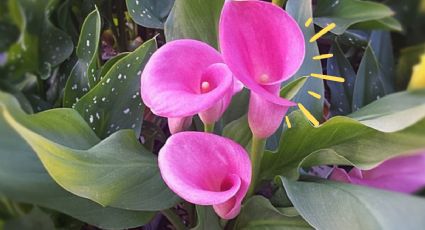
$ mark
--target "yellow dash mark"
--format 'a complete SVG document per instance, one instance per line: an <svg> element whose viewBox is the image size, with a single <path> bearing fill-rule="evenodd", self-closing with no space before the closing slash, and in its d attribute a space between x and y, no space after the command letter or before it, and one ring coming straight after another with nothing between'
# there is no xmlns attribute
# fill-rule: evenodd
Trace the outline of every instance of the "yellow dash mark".
<svg viewBox="0 0 425 230"><path fill-rule="evenodd" d="M314 77L326 80L334 81L339 82L345 82L345 79L341 77L327 75L319 74L312 73L311 76Z"/></svg>
<svg viewBox="0 0 425 230"><path fill-rule="evenodd" d="M312 91L308 91L308 95L309 94L315 98L317 99L321 99L321 95Z"/></svg>
<svg viewBox="0 0 425 230"><path fill-rule="evenodd" d="M288 116L285 116L285 120L288 128L291 128L292 126Z"/></svg>
<svg viewBox="0 0 425 230"><path fill-rule="evenodd" d="M309 27L313 21L313 19L311 16L305 23L305 27Z"/></svg>
<svg viewBox="0 0 425 230"><path fill-rule="evenodd" d="M315 56L314 55L313 60L319 60L323 59L332 58L333 56L333 54L324 54L322 55Z"/></svg>
<svg viewBox="0 0 425 230"><path fill-rule="evenodd" d="M327 26L317 33L311 38L309 42L313 42L320 38L322 36L336 27L336 24L334 23L332 23L328 25Z"/></svg>
<svg viewBox="0 0 425 230"><path fill-rule="evenodd" d="M319 123L311 113L300 103L298 103L298 106L302 112L307 118L310 122L312 122L314 126L318 126L319 124Z"/></svg>

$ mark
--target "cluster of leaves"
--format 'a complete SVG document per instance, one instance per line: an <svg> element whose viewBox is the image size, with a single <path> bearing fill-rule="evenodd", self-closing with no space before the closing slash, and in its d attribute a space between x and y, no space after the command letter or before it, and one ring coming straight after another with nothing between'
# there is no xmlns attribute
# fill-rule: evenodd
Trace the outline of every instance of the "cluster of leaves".
<svg viewBox="0 0 425 230"><path fill-rule="evenodd" d="M35 225L48 229L64 226L80 228L83 223L107 229L121 229L146 225L160 210L171 219L168 209L182 201L169 190L160 177L155 154L159 142L165 138L163 120L153 117L141 102L139 94L140 72L165 35L166 41L184 38L199 39L217 48L217 25L224 0L205 1L139 0L114 1L110 0L39 0L10 0L0 2L0 217L0 227L23 229ZM424 225L425 200L421 198L300 176L307 169L322 165L347 165L368 169L391 157L411 153L425 148L425 90L405 92L414 65L425 50L424 19L419 10L420 0L405 1L389 0L384 3L354 0L321 0L314 4L311 0L288 0L284 7L298 22L305 35L307 51L304 63L292 80L298 81L283 86L282 95L305 105L323 124L315 129L297 110L289 114L293 128L284 127L268 141L261 176L271 190L266 196L254 196L246 202L239 217L227 225L237 229L280 228L311 229L397 229ZM248 147L252 138L245 115L249 97L246 90L235 96L216 131ZM196 206L196 213L190 205L183 204L189 226L197 229L221 229L222 225L210 208ZM307 41L316 32L313 26L305 27L304 22L312 16L317 29L335 21L337 28L317 43ZM313 73L322 73L345 77L344 84L303 77ZM323 62L312 60L320 51L333 53L335 57ZM306 93L311 89L322 96L319 101ZM199 122L195 122L194 128L200 129Z"/></svg>

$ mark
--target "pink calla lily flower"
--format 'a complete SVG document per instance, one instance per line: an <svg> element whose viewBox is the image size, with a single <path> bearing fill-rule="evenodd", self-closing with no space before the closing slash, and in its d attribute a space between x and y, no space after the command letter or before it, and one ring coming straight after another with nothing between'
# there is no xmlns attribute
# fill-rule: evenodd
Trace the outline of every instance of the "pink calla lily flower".
<svg viewBox="0 0 425 230"><path fill-rule="evenodd" d="M212 205L216 213L223 219L231 219L235 217L239 214L242 201L247 192L251 179L251 165L249 157L245 149L238 144L229 139L208 133L196 132L180 132L170 137L160 151L158 158L159 166L162 177L167 185L177 194L184 199L192 203L200 205Z"/></svg>
<svg viewBox="0 0 425 230"><path fill-rule="evenodd" d="M235 90L235 83L231 72L223 62L221 55L213 48L204 43L194 40L184 39L167 43L152 55L141 76L141 95L144 102L151 109L154 114L172 119L169 121L170 131L173 133L180 131L190 125L190 120L193 115L199 114L202 121L207 124L211 124L217 121L221 116L229 104Z"/></svg>
<svg viewBox="0 0 425 230"><path fill-rule="evenodd" d="M229 0L224 5L221 15L219 29L219 38L223 59L233 73L245 86L251 90L251 95L248 114L249 125L254 135L259 138L267 138L276 131L289 107L296 104L279 97L280 84L294 75L303 62L305 51L305 41L301 30L294 19L281 8L267 2L252 0L239 1Z"/></svg>
<svg viewBox="0 0 425 230"><path fill-rule="evenodd" d="M405 193L412 193L417 191L420 189L425 187L425 151L424 153L407 156L396 157L385 161L373 169L367 170L361 170L354 168L348 173L343 169L339 168L335 168L330 177L330 179L343 182L366 186L388 190Z"/></svg>

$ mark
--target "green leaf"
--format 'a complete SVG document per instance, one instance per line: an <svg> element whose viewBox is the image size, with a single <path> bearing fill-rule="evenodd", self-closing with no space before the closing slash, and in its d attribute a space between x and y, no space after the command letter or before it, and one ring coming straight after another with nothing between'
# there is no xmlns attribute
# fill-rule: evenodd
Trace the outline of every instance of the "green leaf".
<svg viewBox="0 0 425 230"><path fill-rule="evenodd" d="M370 30L381 30L396 31L400 32L404 29L403 28L401 24L396 18L392 17L386 17L381 19L368 21L358 23L353 25L351 28L355 29Z"/></svg>
<svg viewBox="0 0 425 230"><path fill-rule="evenodd" d="M154 212L140 212L107 207L103 207L96 203L68 192L58 185L47 172L38 158L36 154L32 149L3 118L3 114L6 108L16 116L22 116L22 112L19 111L17 102L10 96L0 93L1 97L0 102L0 147L0 189L0 193L13 200L20 202L34 204L56 210L74 217L85 222L102 228L115 229L131 228L145 224L153 217ZM41 125L50 129L53 127L56 131L52 133L44 132L45 136L64 144L85 149L98 142L98 138L93 134L88 126L82 125L74 128L72 124L65 125L62 130L62 124L58 125L50 119L46 120L44 115L31 115L31 119L38 119ZM63 120L60 122L67 124L66 122L73 117L77 120L84 122L75 112L69 113L68 111L60 112L55 116L57 120Z"/></svg>
<svg viewBox="0 0 425 230"><path fill-rule="evenodd" d="M344 83L330 81L326 82L330 89L330 108L332 116L341 115L346 115L352 112L352 103L353 91L356 78L356 74L353 69L350 63L345 56L341 48L337 42L334 42L331 47L329 53L334 54L333 58L328 59L327 63L327 67L328 75L335 76L340 76L346 79Z"/></svg>
<svg viewBox="0 0 425 230"><path fill-rule="evenodd" d="M212 230L221 230L223 229L220 224L220 220L219 218L215 213L212 207L210 206L203 206L197 205L196 208L198 222L197 225L191 230L207 230L205 229Z"/></svg>
<svg viewBox="0 0 425 230"><path fill-rule="evenodd" d="M90 88L95 86L100 79L98 79L96 73L99 67L98 64L98 54L101 25L101 18L98 10L96 9L87 16L82 26L82 27L76 53L78 58L78 60L73 69L67 81L64 93L64 102L63 100L64 107L69 107L74 106L79 99L87 93Z"/></svg>
<svg viewBox="0 0 425 230"><path fill-rule="evenodd" d="M390 76L386 75L387 72L382 70L380 64L374 51L370 44L366 49L362 59L358 70L354 87L353 96L353 112L364 106L394 91L393 90L392 80Z"/></svg>
<svg viewBox="0 0 425 230"><path fill-rule="evenodd" d="M421 229L425 224L425 199L403 194L374 189L342 183L322 180L313 182L298 182L290 181L280 176L281 182L285 188L287 193L293 204L300 214L316 229L338 230L343 229L361 230L366 229L386 229L390 230L407 229Z"/></svg>
<svg viewBox="0 0 425 230"><path fill-rule="evenodd" d="M314 229L304 220L298 215L288 215L288 213L282 212L284 210L279 210L272 205L269 200L261 196L253 196L245 203L237 220L235 229L257 229L255 230L264 229L276 230L280 229L295 230L310 229Z"/></svg>
<svg viewBox="0 0 425 230"><path fill-rule="evenodd" d="M199 40L205 42L218 49L219 47L217 39L218 39L218 24L220 15L224 0L205 1L199 0L193 0L189 1L176 1L166 22L165 23L165 32L166 40L169 41L185 38L189 38Z"/></svg>
<svg viewBox="0 0 425 230"><path fill-rule="evenodd" d="M313 26L307 28L304 25L307 20L312 16L312 4L311 0L289 0L286 5L287 12L296 20L303 32L305 40L306 52L303 64L298 71L292 78L292 80L299 78L303 76L308 76L312 73L322 74L322 66L320 61L311 59L315 56L319 55L318 47L316 42L311 43L307 40L315 34ZM293 101L301 103L319 120L321 119L323 114L324 88L323 80L315 78L308 78L308 79ZM319 100L308 95L307 91L313 91L321 95L321 99Z"/></svg>
<svg viewBox="0 0 425 230"><path fill-rule="evenodd" d="M165 209L174 205L179 200L168 188L161 179L155 156L142 147L132 131L124 131L118 132L99 143L94 133L90 131L88 126L76 112L70 109L61 109L51 110L33 115L26 115L22 111L15 109L11 111L6 107L2 111L3 118L34 150L53 179L65 189L79 196L90 199L102 205L132 210L153 211ZM2 99L6 97L2 94Z"/></svg>
<svg viewBox="0 0 425 230"><path fill-rule="evenodd" d="M247 88L243 88L242 91L233 96L230 104L224 113L222 117L222 123L225 125L229 124L230 122L234 121L239 118L240 118L247 113L248 109L249 102L249 98L250 96L249 91Z"/></svg>
<svg viewBox="0 0 425 230"><path fill-rule="evenodd" d="M390 32L386 31L372 31L370 39L370 45L374 52L378 61L380 69L393 90L395 81L394 76L394 51Z"/></svg>
<svg viewBox="0 0 425 230"><path fill-rule="evenodd" d="M55 230L54 222L53 221L50 217L50 216L43 212L38 208L34 207L29 213L23 216L20 216L19 218L8 221L4 224L4 228L8 230L31 230L36 229L51 230Z"/></svg>
<svg viewBox="0 0 425 230"><path fill-rule="evenodd" d="M297 95L308 79L308 77L303 76L292 81L285 85L280 91L280 97L285 98L289 100L291 100Z"/></svg>
<svg viewBox="0 0 425 230"><path fill-rule="evenodd" d="M242 146L246 147L250 144L252 137L252 133L249 127L248 122L247 115L245 115L240 118L231 122L224 127L223 132L223 136L227 137L233 140L238 143Z"/></svg>
<svg viewBox="0 0 425 230"><path fill-rule="evenodd" d="M103 138L121 129L134 129L138 138L142 126L144 106L139 95L140 87L140 74L151 55L156 49L156 43L155 39L151 39L131 53L116 62L104 76L101 76L101 81L94 87L75 104L75 108L82 115L99 137Z"/></svg>
<svg viewBox="0 0 425 230"><path fill-rule="evenodd" d="M406 91L389 95L364 107L360 110L349 115L349 116L359 121L363 124L367 126L383 132L393 132L401 130L414 124L425 117L425 90L418 90L414 91Z"/></svg>
<svg viewBox="0 0 425 230"><path fill-rule="evenodd" d="M131 17L136 23L145 27L152 28L162 29L169 13L174 3L174 0L126 0L127 9Z"/></svg>
<svg viewBox="0 0 425 230"><path fill-rule="evenodd" d="M318 127L313 127L300 112L295 112L290 115L292 128L284 130L278 150L274 152L266 152L262 162L262 178L271 178L278 174L294 178L298 178L298 168L303 167L309 167L328 164L351 165L364 169L370 169L386 159L400 155L413 153L425 148L425 135L423 131L425 127L425 91L415 93L402 93L389 96L378 101L373 106L364 108L366 112L359 111L356 119L345 117L334 117ZM403 102L411 105L410 111L414 110L419 115L406 116L406 113L389 109L392 105L396 106L397 102ZM402 124L385 126L385 123L400 123ZM388 129L393 132L382 132L382 130ZM399 104L397 108L404 107ZM378 109L372 111L372 107ZM370 114L369 118L364 114ZM421 100L416 97L421 97Z"/></svg>
<svg viewBox="0 0 425 230"><path fill-rule="evenodd" d="M332 33L339 35L343 34L348 28L358 23L366 22L369 24L363 24L363 26L375 29L386 29L390 28L398 30L400 28L399 24L395 25L394 19L386 19L389 17L393 16L394 12L390 8L383 4L369 1L351 0L323 0L319 1L316 9L314 23L320 26L324 27L331 23L336 23L336 28L332 30ZM375 21L373 24L369 21Z"/></svg>
<svg viewBox="0 0 425 230"><path fill-rule="evenodd" d="M50 0L41 0L36 2L29 0L19 0L15 1L9 1L9 12L15 24L19 29L21 34L17 42L11 46L8 52L7 77L12 78L19 78L23 77L25 73L29 72L40 76L44 79L50 76L48 70L55 67L64 61L72 54L73 46L71 39L66 33L56 28L50 20L51 13L56 5L58 1Z"/></svg>

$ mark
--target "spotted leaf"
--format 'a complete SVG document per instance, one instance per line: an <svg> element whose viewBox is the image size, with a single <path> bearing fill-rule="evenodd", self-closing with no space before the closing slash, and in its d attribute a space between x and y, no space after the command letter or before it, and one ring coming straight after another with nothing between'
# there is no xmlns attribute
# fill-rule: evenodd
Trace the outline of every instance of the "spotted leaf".
<svg viewBox="0 0 425 230"><path fill-rule="evenodd" d="M98 10L96 9L87 16L83 24L77 48L76 52L78 59L69 77L65 88L64 99L63 103L65 107L69 107L74 106L77 101L88 92L90 87L94 87L99 80L96 74L99 67L97 60L101 26L101 18Z"/></svg>
<svg viewBox="0 0 425 230"><path fill-rule="evenodd" d="M82 98L76 103L75 108L82 115L99 137L103 138L121 129L133 129L139 136L141 128L144 106L140 98L139 92L140 88L140 74L146 63L151 55L156 49L156 42L153 38L142 45L142 46L126 56L118 60L102 78L100 82Z"/></svg>

